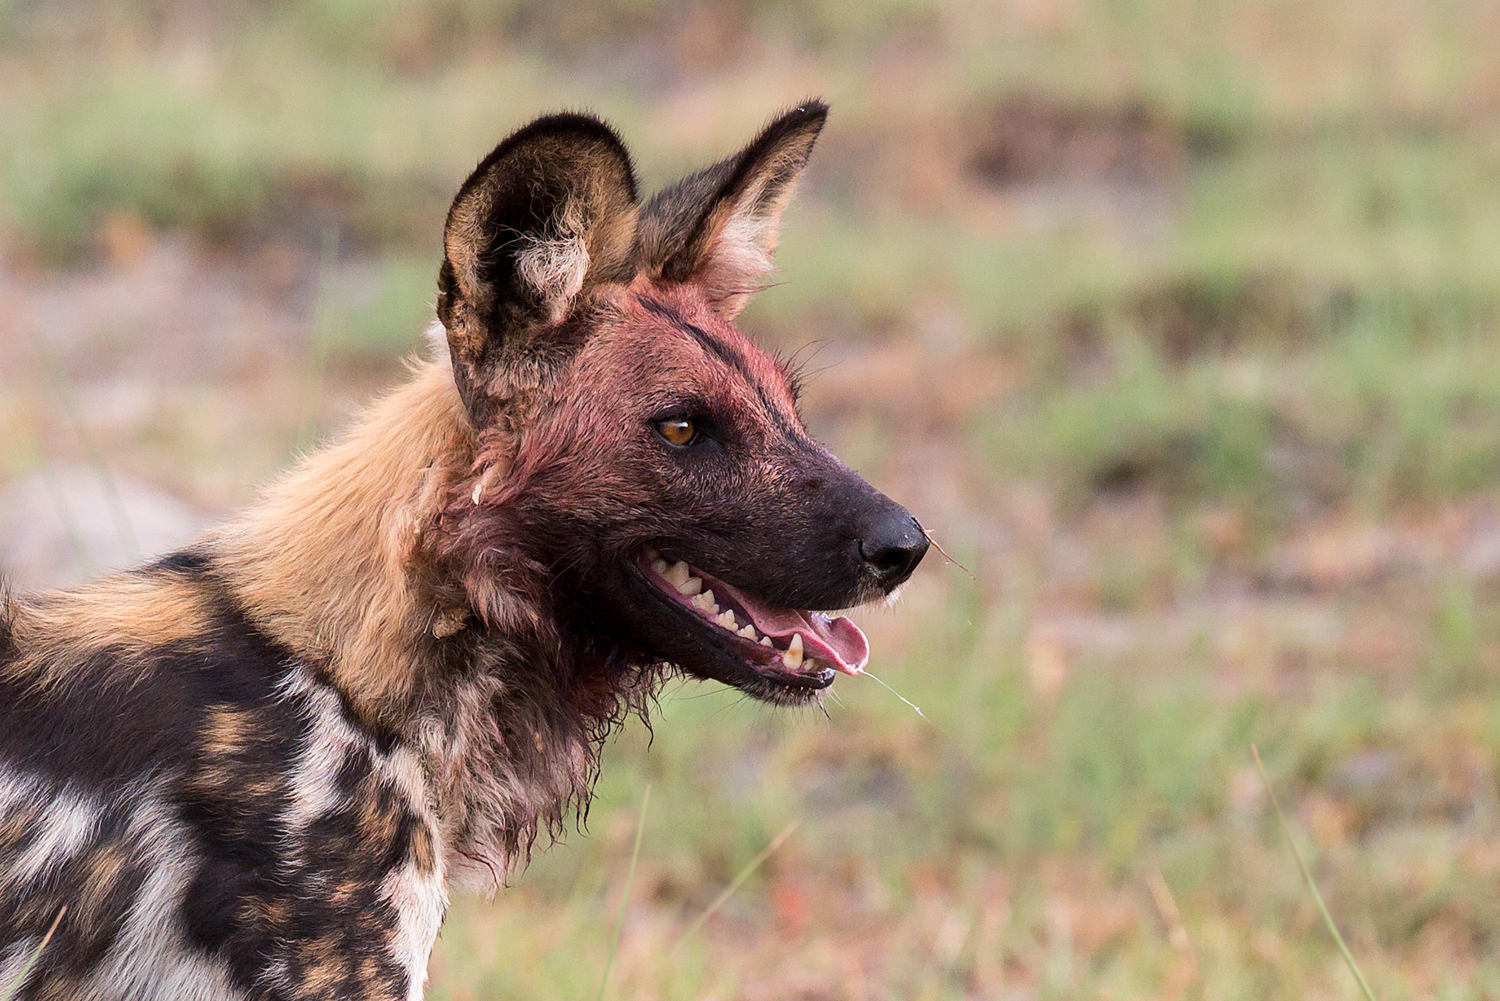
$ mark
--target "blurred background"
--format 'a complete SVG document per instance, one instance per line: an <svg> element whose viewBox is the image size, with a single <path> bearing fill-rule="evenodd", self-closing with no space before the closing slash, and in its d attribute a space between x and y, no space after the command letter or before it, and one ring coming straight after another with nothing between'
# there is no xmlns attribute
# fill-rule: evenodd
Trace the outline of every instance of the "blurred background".
<svg viewBox="0 0 1500 1001"><path fill-rule="evenodd" d="M854 466L917 513L976 580L932 554L896 609L865 614L877 673L927 717L868 679L841 679L823 714L773 712L706 685L672 686L648 730L635 722L612 744L587 829L537 858L493 903L461 897L436 949L430 996L440 999L592 998L599 987L645 786L654 787L608 996L616 999L1349 998L1356 996L1270 812L1249 748L1258 744L1331 908L1380 998L1500 998L1500 60L1500 5L1490 0L725 0L362 0L0 1L0 556L19 587L53 586L173 545L254 498L256 487L396 379L430 317L444 209L465 173L507 131L547 109L592 108L630 142L648 191L737 148L778 108L821 94L834 110L783 236L781 284L761 295L741 325L806 364L808 424ZM688 942L672 951L694 917L792 821L801 825Z"/></svg>

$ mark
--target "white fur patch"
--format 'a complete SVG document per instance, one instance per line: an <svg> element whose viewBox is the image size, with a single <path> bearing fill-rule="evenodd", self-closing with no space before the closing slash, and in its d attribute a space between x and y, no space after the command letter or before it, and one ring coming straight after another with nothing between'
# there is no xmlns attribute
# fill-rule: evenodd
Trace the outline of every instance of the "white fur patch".
<svg viewBox="0 0 1500 1001"><path fill-rule="evenodd" d="M553 233L543 237L527 235L516 255L517 272L524 281L537 291L549 309L549 322L556 323L564 317L573 298L582 289L590 264L590 257L584 237L585 228L578 216L577 208L571 204L558 216Z"/></svg>
<svg viewBox="0 0 1500 1001"><path fill-rule="evenodd" d="M424 995L430 954L449 904L441 869L425 874L420 873L414 865L408 864L390 872L382 883L381 896L395 907L398 915L398 929L390 948L393 956L408 973L408 1001L421 1001Z"/></svg>
<svg viewBox="0 0 1500 1001"><path fill-rule="evenodd" d="M698 279L723 315L732 318L744 308L753 293L760 290L766 279L775 269L773 256L779 237L781 208L790 195L789 186L769 205L761 204L758 191L747 192L715 237L698 269Z"/></svg>
<svg viewBox="0 0 1500 1001"><path fill-rule="evenodd" d="M448 334L447 330L440 321L434 320L425 330L423 335L428 345L432 362L444 368L451 369L451 354L447 340Z"/></svg>
<svg viewBox="0 0 1500 1001"><path fill-rule="evenodd" d="M114 944L87 981L81 996L92 1001L235 1001L245 996L233 987L225 964L185 945L178 912L184 892L195 873L199 859L192 849L192 835L176 818L173 809L155 795L144 796L129 818L133 841L140 846L149 873Z"/></svg>
<svg viewBox="0 0 1500 1001"><path fill-rule="evenodd" d="M779 221L777 217L738 211L725 223L714 251L715 265L742 277L747 285L755 285L776 269L772 257L779 235Z"/></svg>
<svg viewBox="0 0 1500 1001"><path fill-rule="evenodd" d="M389 780L401 793L408 807L420 820L432 839L434 870L424 874L411 861L388 873L382 885L382 897L392 903L398 914L398 931L390 950L408 973L408 1001L421 1001L425 987L430 954L449 904L445 881L443 858L444 851L437 814L428 801L427 777L416 754L405 747L397 746L388 756L376 758L378 775Z"/></svg>
<svg viewBox="0 0 1500 1001"><path fill-rule="evenodd" d="M311 707L311 727L290 774L291 804L283 817L290 831L299 832L321 817L333 811L343 803L337 787L337 771L351 751L367 742L343 719L339 700L330 688L317 682L303 668L291 673L283 686L283 694L302 696Z"/></svg>
<svg viewBox="0 0 1500 1001"><path fill-rule="evenodd" d="M407 972L409 1001L420 1001L424 993L430 954L448 906L439 824L421 762L414 752L400 745L385 755L344 719L339 701L333 691L303 670L293 672L283 686L284 695L298 695L311 707L311 730L299 754L291 779L292 804L284 818L292 832L304 831L318 819L346 805L336 785L339 770L351 753L369 752L374 770L373 781L390 783L401 794L407 808L425 825L433 840L434 870L424 874L410 861L386 874L380 893L396 908L398 926L395 938L389 944L392 956ZM272 970L272 981L284 980L284 971Z"/></svg>
<svg viewBox="0 0 1500 1001"><path fill-rule="evenodd" d="M10 773L0 773L0 818L15 810L25 810L41 801L47 804L33 825L40 835L15 861L0 870L0 887L16 889L43 878L89 844L96 833L104 806L96 799L68 789Z"/></svg>

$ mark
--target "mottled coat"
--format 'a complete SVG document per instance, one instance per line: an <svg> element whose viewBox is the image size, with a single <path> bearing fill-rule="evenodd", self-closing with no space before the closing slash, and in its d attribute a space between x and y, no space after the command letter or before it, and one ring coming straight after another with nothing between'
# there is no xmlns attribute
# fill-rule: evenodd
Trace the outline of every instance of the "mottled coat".
<svg viewBox="0 0 1500 1001"><path fill-rule="evenodd" d="M0 989L14 981L59 913L67 909L18 996L23 999L420 999L429 954L455 884L490 890L589 795L602 739L672 671L718 680L779 703L806 702L863 663L863 638L845 621L794 609L843 607L885 595L909 575L927 545L913 519L816 446L801 427L791 373L731 324L770 266L779 218L826 114L812 101L777 119L742 152L639 205L629 155L609 127L582 114L544 117L504 140L463 185L447 218L432 359L415 363L410 381L373 406L352 429L270 488L258 506L187 550L70 592L11 598L0 607Z"/></svg>

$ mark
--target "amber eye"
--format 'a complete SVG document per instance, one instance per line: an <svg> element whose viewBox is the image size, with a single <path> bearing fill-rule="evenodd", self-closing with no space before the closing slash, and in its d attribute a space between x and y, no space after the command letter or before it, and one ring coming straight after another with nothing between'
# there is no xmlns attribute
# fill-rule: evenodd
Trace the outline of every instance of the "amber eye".
<svg viewBox="0 0 1500 1001"><path fill-rule="evenodd" d="M697 431L692 421L684 418L672 418L657 422L656 427L657 431L666 441L675 446L686 446L692 443L697 437Z"/></svg>

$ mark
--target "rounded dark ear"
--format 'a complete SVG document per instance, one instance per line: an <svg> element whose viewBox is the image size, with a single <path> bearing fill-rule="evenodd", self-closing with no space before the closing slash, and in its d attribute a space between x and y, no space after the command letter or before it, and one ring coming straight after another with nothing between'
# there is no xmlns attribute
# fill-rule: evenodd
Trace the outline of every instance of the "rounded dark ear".
<svg viewBox="0 0 1500 1001"><path fill-rule="evenodd" d="M640 231L643 264L655 277L674 282L694 282L704 287L718 312L730 318L738 314L774 267L772 257L779 237L780 219L828 115L825 103L810 99L772 121L752 142L735 155L690 176L654 196L641 212Z"/></svg>
<svg viewBox="0 0 1500 1001"><path fill-rule="evenodd" d="M436 311L445 327L459 387L471 414L483 409L481 395L505 366L542 347L599 285L629 282L635 274L636 186L629 154L615 133L603 122L582 114L557 114L537 119L505 139L482 161L460 189L447 215Z"/></svg>

